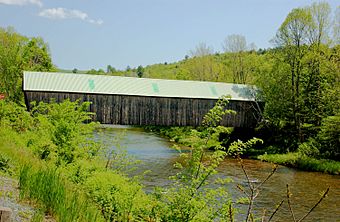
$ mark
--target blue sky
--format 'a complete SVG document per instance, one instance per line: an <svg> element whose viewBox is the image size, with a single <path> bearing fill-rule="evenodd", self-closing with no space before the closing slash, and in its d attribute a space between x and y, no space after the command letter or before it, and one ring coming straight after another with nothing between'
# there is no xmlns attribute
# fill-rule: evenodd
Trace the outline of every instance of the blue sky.
<svg viewBox="0 0 340 222"><path fill-rule="evenodd" d="M193 48L201 42L205 43L216 51L222 51L222 42L230 34L240 34L245 36L248 43L254 43L259 48L271 47L270 41L287 15L294 8L309 5L314 1L305 0L152 0L16 0L0 0L0 27L13 26L18 33L31 37L39 36L48 42L54 64L60 68L69 69L77 68L82 70L94 68L105 68L109 64L119 69L125 69L128 65L132 67L157 63L172 62L183 59ZM333 10L340 4L338 0L327 0Z"/></svg>

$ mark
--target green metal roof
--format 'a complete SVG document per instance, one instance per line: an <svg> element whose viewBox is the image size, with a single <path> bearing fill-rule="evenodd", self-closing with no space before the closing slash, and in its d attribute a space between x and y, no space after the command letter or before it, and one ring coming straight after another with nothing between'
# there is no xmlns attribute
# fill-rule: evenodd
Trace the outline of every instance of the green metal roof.
<svg viewBox="0 0 340 222"><path fill-rule="evenodd" d="M190 98L216 99L224 95L231 95L231 100L254 101L254 87L246 85L215 82L189 81L141 78L114 76L93 75L87 74L59 73L37 72L30 72L24 71L24 91L38 91L61 92L87 93L104 94L133 95L144 96L167 97Z"/></svg>

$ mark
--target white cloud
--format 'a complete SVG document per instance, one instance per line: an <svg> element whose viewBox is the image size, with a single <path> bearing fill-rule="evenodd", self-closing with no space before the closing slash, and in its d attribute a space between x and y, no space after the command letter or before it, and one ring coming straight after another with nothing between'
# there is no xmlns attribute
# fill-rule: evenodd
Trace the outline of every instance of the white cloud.
<svg viewBox="0 0 340 222"><path fill-rule="evenodd" d="M15 5L21 5L19 6L25 5L32 4L36 5L40 7L42 7L42 5L43 5L41 0L0 0L0 4Z"/></svg>
<svg viewBox="0 0 340 222"><path fill-rule="evenodd" d="M68 9L59 7L60 8L55 8L45 9L43 10L38 14L39 16L51 19L78 19L94 24L99 25L103 24L103 21L101 19L97 20L95 20L91 18L89 18L88 14L79 10L72 9Z"/></svg>

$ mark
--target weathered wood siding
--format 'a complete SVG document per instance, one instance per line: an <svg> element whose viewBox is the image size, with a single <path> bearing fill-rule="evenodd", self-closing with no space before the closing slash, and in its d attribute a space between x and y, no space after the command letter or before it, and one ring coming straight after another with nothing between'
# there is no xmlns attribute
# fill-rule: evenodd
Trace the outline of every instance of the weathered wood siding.
<svg viewBox="0 0 340 222"><path fill-rule="evenodd" d="M201 124L203 117L214 105L217 100L209 99L172 98L160 97L149 97L139 96L117 95L87 94L73 93L42 92L29 91L25 91L25 98L29 109L32 101L40 101L49 102L52 98L59 102L69 98L72 101L78 100L91 102L90 111L96 114L94 120L107 124L136 125L152 125L175 126L197 126ZM222 125L237 127L254 127L256 124L255 114L252 102L244 101L230 101L228 105L228 109L235 110L238 114L226 116L222 121Z"/></svg>

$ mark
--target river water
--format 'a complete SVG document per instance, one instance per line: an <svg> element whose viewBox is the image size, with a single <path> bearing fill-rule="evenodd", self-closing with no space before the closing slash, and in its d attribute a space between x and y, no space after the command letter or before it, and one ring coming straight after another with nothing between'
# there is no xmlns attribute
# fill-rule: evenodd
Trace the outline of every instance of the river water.
<svg viewBox="0 0 340 222"><path fill-rule="evenodd" d="M314 172L307 172L289 168L280 165L277 171L263 186L260 193L256 200L255 211L257 216L262 215L263 209L266 209L267 215L271 214L275 207L281 200L285 199L286 193L286 184L289 184L292 195L291 199L293 211L298 219L304 215L320 198L320 193L330 187L329 193L327 197L304 221L340 221L340 175L331 175ZM179 159L179 154L175 149L171 148L174 144L152 132L147 132L142 129L132 127L107 125L96 137L103 141L111 141L115 138L124 136L120 141L120 145L125 148L130 155L141 161L138 165L138 173L148 170L151 170L142 179L146 192L151 192L155 186L167 187L171 182L168 177L174 175L176 172L172 165ZM246 179L238 161L234 159L227 159L219 166L217 177L227 177L233 180L229 185L229 191L235 199L242 196L236 188L237 183L247 187ZM262 181L272 170L272 164L254 160L243 160L243 163L250 178L255 181ZM276 215L274 221L292 221L286 200L280 210ZM246 210L246 205L234 205L244 211ZM115 150L117 145L113 142L110 146Z"/></svg>

